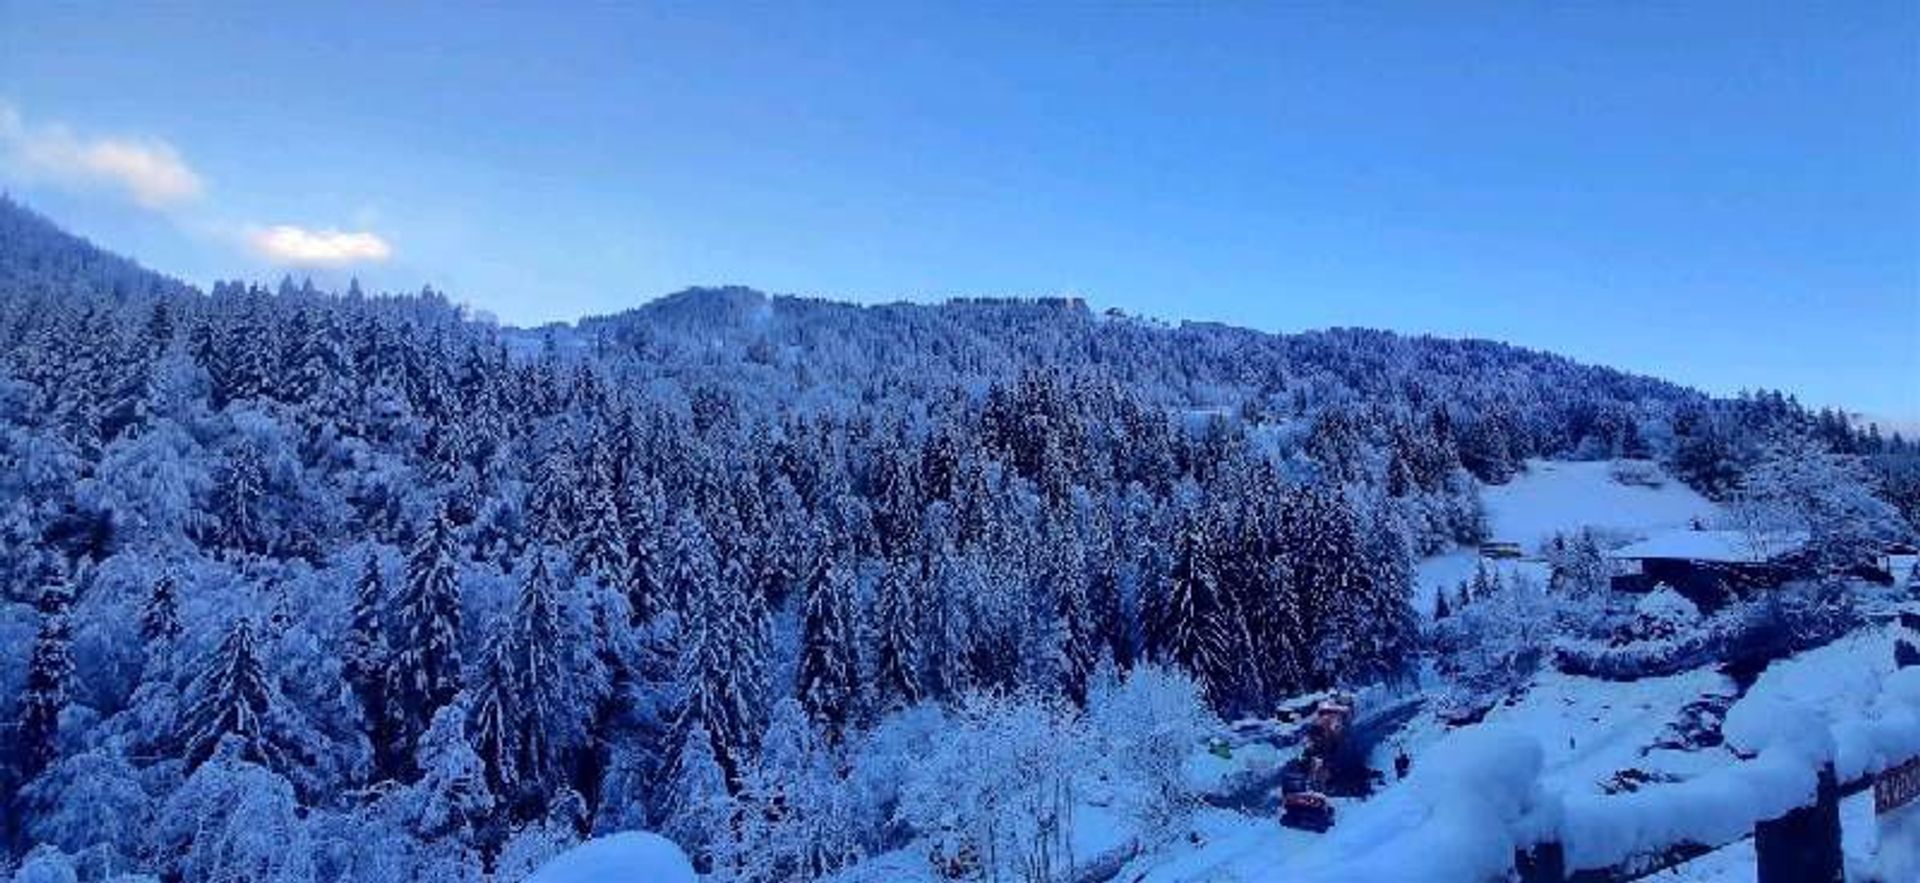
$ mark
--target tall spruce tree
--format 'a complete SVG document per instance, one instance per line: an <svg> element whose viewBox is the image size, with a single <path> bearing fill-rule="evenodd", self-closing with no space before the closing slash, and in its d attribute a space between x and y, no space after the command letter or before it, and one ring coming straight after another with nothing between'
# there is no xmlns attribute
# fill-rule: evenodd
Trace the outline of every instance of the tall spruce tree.
<svg viewBox="0 0 1920 883"><path fill-rule="evenodd" d="M20 700L15 741L16 769L20 782L30 780L58 758L60 719L70 700L74 668L70 614L73 593L65 579L56 577L42 588L37 606L41 621L28 664L25 688Z"/></svg>
<svg viewBox="0 0 1920 883"><path fill-rule="evenodd" d="M179 608L176 577L169 571L156 580L142 608L141 617L141 632L144 639L151 644L170 642L180 635L182 628L179 618Z"/></svg>
<svg viewBox="0 0 1920 883"><path fill-rule="evenodd" d="M343 654L342 674L357 699L374 752L375 776L391 775L395 769L387 696L387 686L392 655L388 641L384 612L388 599L377 553L368 551L357 582Z"/></svg>
<svg viewBox="0 0 1920 883"><path fill-rule="evenodd" d="M1229 688L1233 668L1221 601L1220 567L1213 550L1214 534L1203 520L1206 509L1189 515L1180 535L1160 617L1159 657L1186 670L1216 704L1223 701Z"/></svg>
<svg viewBox="0 0 1920 883"><path fill-rule="evenodd" d="M799 669L795 693L810 718L830 742L837 744L853 717L858 701L858 665L851 621L852 573L843 553L831 553L807 586L803 615Z"/></svg>
<svg viewBox="0 0 1920 883"><path fill-rule="evenodd" d="M442 508L423 530L412 548L396 602L398 645L386 688L394 747L405 753L424 732L438 710L451 702L461 686L461 611L457 556L451 522Z"/></svg>
<svg viewBox="0 0 1920 883"><path fill-rule="evenodd" d="M875 652L876 699L883 710L892 710L918 703L922 696L920 670L921 655L919 626L915 612L913 565L905 561L887 562L874 602L873 621L878 634Z"/></svg>
<svg viewBox="0 0 1920 883"><path fill-rule="evenodd" d="M182 757L190 771L213 755L224 739L235 739L242 745L242 758L276 770L284 770L298 762L298 751L275 721L278 693L263 669L252 622L244 617L237 619L193 683L175 729Z"/></svg>

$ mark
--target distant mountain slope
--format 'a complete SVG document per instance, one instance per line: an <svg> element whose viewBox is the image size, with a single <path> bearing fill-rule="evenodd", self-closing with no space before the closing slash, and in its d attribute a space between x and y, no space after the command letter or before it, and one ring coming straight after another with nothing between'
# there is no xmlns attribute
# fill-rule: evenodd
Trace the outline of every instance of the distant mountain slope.
<svg viewBox="0 0 1920 883"><path fill-rule="evenodd" d="M0 196L0 289L12 296L66 296L83 293L122 299L189 293L191 288L181 282L147 269L128 259L106 251L63 230L44 217L4 196Z"/></svg>

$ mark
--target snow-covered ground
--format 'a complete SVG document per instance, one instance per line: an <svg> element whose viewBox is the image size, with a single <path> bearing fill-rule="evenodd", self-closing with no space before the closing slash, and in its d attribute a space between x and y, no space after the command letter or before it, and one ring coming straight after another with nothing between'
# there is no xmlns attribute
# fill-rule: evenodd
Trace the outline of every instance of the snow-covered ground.
<svg viewBox="0 0 1920 883"><path fill-rule="evenodd" d="M1483 489L1491 539L1518 543L1531 552L1554 533L1586 526L1635 536L1687 526L1695 519L1710 523L1720 515L1719 507L1683 484L1662 475L1659 488L1623 484L1613 479L1609 461L1575 462L1529 460L1525 471L1506 484Z"/></svg>
<svg viewBox="0 0 1920 883"><path fill-rule="evenodd" d="M547 862L529 877L525 883L695 883L697 878L687 856L671 841L649 832L629 831L590 840L564 852Z"/></svg>
<svg viewBox="0 0 1920 883"><path fill-rule="evenodd" d="M1481 491L1491 540L1517 543L1531 556L1555 533L1590 526L1627 541L1662 531L1690 526L1694 521L1711 524L1721 517L1720 507L1678 481L1665 478L1659 487L1623 484L1613 479L1610 461L1570 462L1529 460L1526 469L1504 485L1488 487ZM1433 610L1435 593L1442 589L1451 590L1472 577L1481 559L1475 549L1461 549L1421 561L1416 571L1415 608L1425 615ZM1495 569L1544 579L1547 569L1536 560L1489 561Z"/></svg>

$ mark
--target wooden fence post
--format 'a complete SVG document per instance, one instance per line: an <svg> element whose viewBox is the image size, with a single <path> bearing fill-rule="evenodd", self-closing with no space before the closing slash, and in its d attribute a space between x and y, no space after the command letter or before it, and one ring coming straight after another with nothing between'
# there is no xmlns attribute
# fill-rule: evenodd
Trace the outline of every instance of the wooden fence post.
<svg viewBox="0 0 1920 883"><path fill-rule="evenodd" d="M1815 802L1810 806L1797 808L1778 818L1758 823L1755 829L1755 848L1757 856L1757 883L1843 883L1844 876L1837 776L1830 762L1820 769Z"/></svg>
<svg viewBox="0 0 1920 883"><path fill-rule="evenodd" d="M1515 851L1515 871L1520 883L1566 883L1567 877L1563 843L1555 841L1538 843L1524 850Z"/></svg>

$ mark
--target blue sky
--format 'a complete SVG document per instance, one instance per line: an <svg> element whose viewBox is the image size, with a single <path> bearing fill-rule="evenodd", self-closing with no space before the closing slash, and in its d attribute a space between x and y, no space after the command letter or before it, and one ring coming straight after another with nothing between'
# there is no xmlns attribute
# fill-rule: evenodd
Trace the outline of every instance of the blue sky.
<svg viewBox="0 0 1920 883"><path fill-rule="evenodd" d="M1348 324L1497 338L1725 391L1763 384L1905 422L1920 422L1920 10L1915 4L895 4L133 4L105 7L0 0L0 178L14 195L105 245L192 280L294 273L411 288L427 282L516 324L616 310L691 284L727 283L864 301L988 294L1079 293L1100 307L1285 330Z"/></svg>

